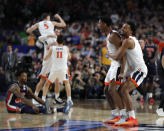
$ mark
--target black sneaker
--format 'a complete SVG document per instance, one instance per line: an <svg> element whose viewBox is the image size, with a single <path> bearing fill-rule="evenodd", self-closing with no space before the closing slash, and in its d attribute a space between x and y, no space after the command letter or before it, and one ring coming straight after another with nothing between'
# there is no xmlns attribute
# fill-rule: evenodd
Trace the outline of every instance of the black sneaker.
<svg viewBox="0 0 164 131"><path fill-rule="evenodd" d="M45 102L46 115L47 114L51 114L52 113L50 107L50 103L47 99Z"/></svg>
<svg viewBox="0 0 164 131"><path fill-rule="evenodd" d="M57 100L56 97L53 103L56 104L56 103L59 104L63 104L65 102L60 98L58 96Z"/></svg>

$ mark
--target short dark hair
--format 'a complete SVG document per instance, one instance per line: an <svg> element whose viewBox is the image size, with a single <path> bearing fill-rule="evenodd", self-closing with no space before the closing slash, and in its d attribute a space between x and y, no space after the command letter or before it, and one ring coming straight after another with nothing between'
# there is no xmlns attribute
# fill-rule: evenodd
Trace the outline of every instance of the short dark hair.
<svg viewBox="0 0 164 131"><path fill-rule="evenodd" d="M127 22L127 23L130 27L133 35L135 35L136 31L136 26L134 22L130 21Z"/></svg>
<svg viewBox="0 0 164 131"><path fill-rule="evenodd" d="M105 23L109 28L112 24L112 22L110 18L110 17L99 17L99 20L101 20L101 22Z"/></svg>
<svg viewBox="0 0 164 131"><path fill-rule="evenodd" d="M57 43L59 44L63 44L64 40L64 37L62 35L58 35L60 36L57 36Z"/></svg>
<svg viewBox="0 0 164 131"><path fill-rule="evenodd" d="M43 13L41 17L41 19L46 19L48 15L49 16L51 15L49 13Z"/></svg>
<svg viewBox="0 0 164 131"><path fill-rule="evenodd" d="M18 78L22 73L28 73L23 69L18 69L15 74Z"/></svg>

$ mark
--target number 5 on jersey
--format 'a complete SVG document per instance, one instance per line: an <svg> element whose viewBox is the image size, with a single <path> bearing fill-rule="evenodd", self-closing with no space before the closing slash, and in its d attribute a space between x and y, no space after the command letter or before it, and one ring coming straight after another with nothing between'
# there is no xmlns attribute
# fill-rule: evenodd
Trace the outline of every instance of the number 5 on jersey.
<svg viewBox="0 0 164 131"><path fill-rule="evenodd" d="M45 29L48 29L50 27L46 24L44 24Z"/></svg>
<svg viewBox="0 0 164 131"><path fill-rule="evenodd" d="M59 52L58 50L57 54L57 58L62 58L62 52Z"/></svg>

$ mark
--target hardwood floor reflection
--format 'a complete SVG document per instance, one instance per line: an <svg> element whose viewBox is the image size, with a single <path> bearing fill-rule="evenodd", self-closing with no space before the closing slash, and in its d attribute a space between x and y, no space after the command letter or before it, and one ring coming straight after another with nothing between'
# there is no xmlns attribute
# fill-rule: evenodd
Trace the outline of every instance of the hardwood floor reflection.
<svg viewBox="0 0 164 131"><path fill-rule="evenodd" d="M68 124L65 128L69 129L70 128L84 129L82 127L90 123L91 125L87 127L93 127L95 128L90 128L86 130L106 130L114 129L113 127L107 126L102 125L102 121L108 118L111 114L111 112L106 100L74 100L74 105L73 107L70 111L68 115L66 114L60 113L56 113L52 115L41 114L37 115L25 114L17 114L7 113L4 101L0 101L0 129L30 128L55 127L55 129L58 129L63 123L63 125L67 123ZM155 112L157 108L157 104L151 105L147 104L149 103L142 104L135 101L135 109L137 113L136 113L139 123L141 126L145 124L151 124L161 126L163 127L164 119L164 118L159 118ZM78 127L80 122L81 123L83 126ZM85 126L85 131L87 126Z"/></svg>

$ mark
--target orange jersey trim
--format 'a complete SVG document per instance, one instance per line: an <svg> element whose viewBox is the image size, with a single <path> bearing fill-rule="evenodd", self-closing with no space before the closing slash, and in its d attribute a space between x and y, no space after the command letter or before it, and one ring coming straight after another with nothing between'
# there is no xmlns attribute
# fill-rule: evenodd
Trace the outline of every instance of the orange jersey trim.
<svg viewBox="0 0 164 131"><path fill-rule="evenodd" d="M131 80L137 88L138 86L138 85L136 81L134 79L130 78L130 82Z"/></svg>
<svg viewBox="0 0 164 131"><path fill-rule="evenodd" d="M116 84L120 85L123 84L119 81L115 81Z"/></svg>
<svg viewBox="0 0 164 131"><path fill-rule="evenodd" d="M40 78L48 79L47 78L47 76L39 75L37 76Z"/></svg>
<svg viewBox="0 0 164 131"><path fill-rule="evenodd" d="M53 84L49 79L48 82L49 84Z"/></svg>
<svg viewBox="0 0 164 131"><path fill-rule="evenodd" d="M105 85L109 85L109 83L105 82L104 83Z"/></svg>

